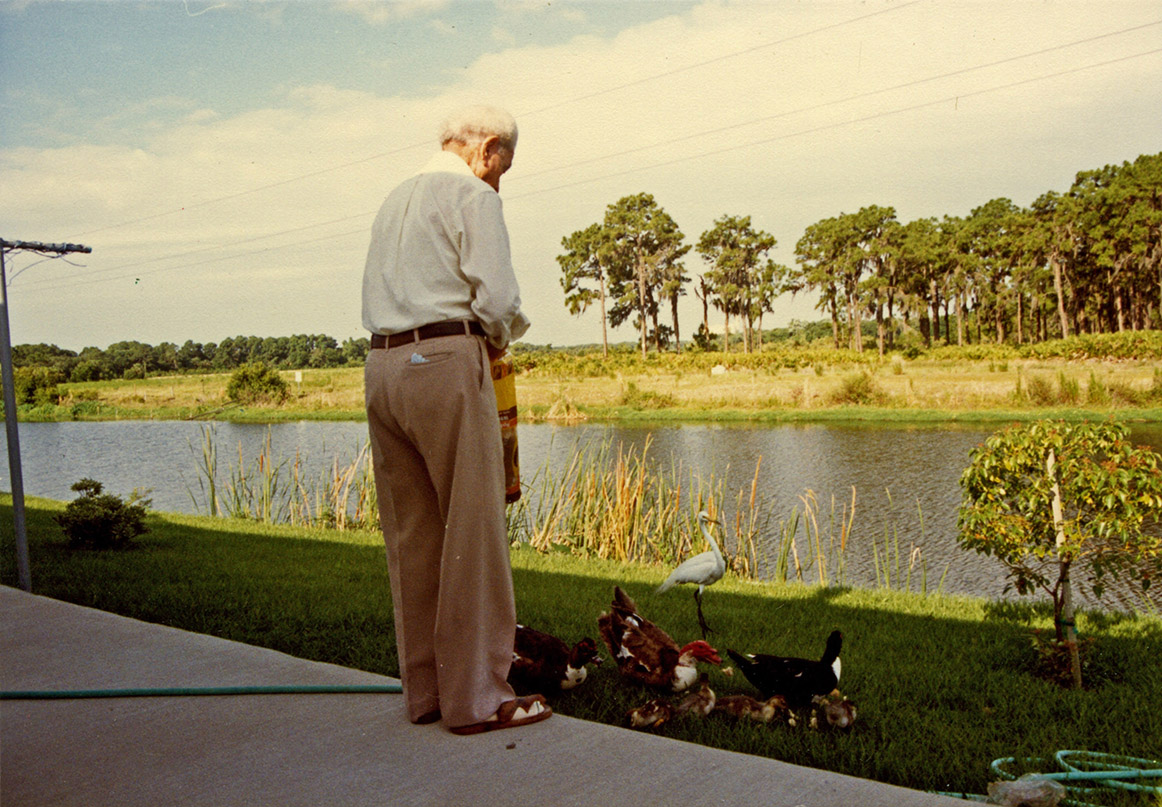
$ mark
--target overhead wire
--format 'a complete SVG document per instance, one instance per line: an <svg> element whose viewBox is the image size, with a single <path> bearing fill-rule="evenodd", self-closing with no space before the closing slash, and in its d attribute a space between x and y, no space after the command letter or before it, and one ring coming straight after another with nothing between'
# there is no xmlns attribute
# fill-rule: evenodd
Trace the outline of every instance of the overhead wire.
<svg viewBox="0 0 1162 807"><path fill-rule="evenodd" d="M537 114L571 104L590 99L678 74L779 45L869 19L880 15L894 12L918 4L922 0L913 0L902 4L799 33L723 55L624 83L608 89L572 97L523 113L527 115Z"/></svg>
<svg viewBox="0 0 1162 807"><path fill-rule="evenodd" d="M122 270L139 266L185 257L204 252L217 250L296 233L353 220L366 218L367 213L359 213L322 222L291 228L286 230L246 238L223 244L215 244L158 257L144 259L139 261L70 275L70 279L81 278L91 275ZM241 253L241 255L254 254L255 253Z"/></svg>
<svg viewBox="0 0 1162 807"><path fill-rule="evenodd" d="M1067 69L1044 75L1014 81L978 90L950 95L937 99L870 114L859 118L829 123L810 128L718 148L637 167L516 194L506 195L506 200L513 201L688 161L717 155L778 141L858 124L1003 90L1073 74L1155 54L1162 53L1162 48L1151 50ZM22 285L46 289L65 288L74 285L133 278L238 258L276 249L288 248L365 233L365 227L357 230L324 236L306 241L269 247L244 253L222 256L197 263L163 267L143 272L75 281L80 275L71 276L67 282L55 278L43 281L53 285L41 285L37 282ZM309 225L275 234L257 237L217 247L222 248L359 218L367 218L373 215L374 210L314 225ZM149 264L216 248L208 247L186 253L152 259L99 271L117 271L135 266Z"/></svg>
<svg viewBox="0 0 1162 807"><path fill-rule="evenodd" d="M567 105L620 91L624 89L675 75L687 71L786 43L791 41L838 28L915 5L922 0L911 0L900 5L862 15L779 39L752 46L704 61L682 66L597 91L562 100L549 105L519 113L521 117L528 117ZM426 140L349 162L317 170L253 188L205 200L170 210L85 231L71 238L79 238L96 233L149 221L282 186L324 174L392 156L417 148L430 147L430 141Z"/></svg>
<svg viewBox="0 0 1162 807"><path fill-rule="evenodd" d="M700 131L591 159L523 174L521 178L526 179L557 171L576 168L580 166L704 137L775 120L839 105L970 73L1094 42L1151 27L1162 25L1162 19L1148 23L1002 59L906 82L883 88L858 93L808 106L763 116L724 126Z"/></svg>
<svg viewBox="0 0 1162 807"><path fill-rule="evenodd" d="M328 235L293 243L270 246L244 252L221 256L175 266L165 266L143 271L109 277L87 278L74 281L70 278L68 283L53 278L54 285L38 287L44 290L79 286L131 278L135 280L155 274L192 268L247 257L277 250L294 248L354 235L364 235L368 231L365 226L358 229L346 231L342 233Z"/></svg>
<svg viewBox="0 0 1162 807"><path fill-rule="evenodd" d="M937 99L874 113L858 118L823 124L818 126L713 149L694 154L515 194L506 194L506 200L513 201L687 161L726 153L778 141L857 124L1076 73L1159 53L1162 48L1142 52L972 91L957 93ZM718 127L597 158L543 170L520 177L525 179L680 142L874 96L1053 52L1162 24L1160 20L982 64L944 73L805 107L722 127ZM338 223L372 216L375 210L361 213L223 244L211 245L184 252L72 275L67 278L52 278L20 284L25 288L54 289L76 284L110 281L181 269L286 248L362 233L366 228L212 259L207 261L160 268L143 272L84 280L80 278L171 260L203 252L223 249ZM264 187L271 187L294 180L287 180ZM325 173L326 169L312 174Z"/></svg>
<svg viewBox="0 0 1162 807"><path fill-rule="evenodd" d="M1011 82L979 90L956 94L908 106L870 114L859 118L821 125L810 128L701 152L620 171L597 177L593 177L508 197L510 199L518 199L638 172L718 155L773 142L866 122L1003 90L1073 74L1146 56L1162 53L1162 48L1158 48L1089 65L1067 69L1050 74Z"/></svg>
<svg viewBox="0 0 1162 807"><path fill-rule="evenodd" d="M235 199L263 191L291 184L306 179L402 153L419 146L414 145L403 147L339 165L315 171L230 194L198 202L172 210L154 214L82 232L72 237L78 239L92 234L137 224L204 207L221 202ZM422 144L430 146L430 142Z"/></svg>
<svg viewBox="0 0 1162 807"><path fill-rule="evenodd" d="M1040 76L1018 80L978 90L956 94L895 109L877 112L858 118L824 124L814 127L714 149L601 175L516 194L506 195L506 200L513 201L671 165L718 155L792 138L853 125L978 96L990 93L1073 74L1155 54L1162 53L1162 47L1091 64L1071 68ZM181 269L250 255L275 249L286 248L363 233L365 228L357 230L259 250L217 258L198 263L158 268L150 271L78 281L74 278L84 277L84 273L65 279L52 278L41 282L52 284L47 286L37 282L22 284L25 288L32 286L45 290L68 287L80 283L104 282ZM193 251L100 270L88 274L113 271L153 263L203 251L246 243L344 221L373 216L374 210L314 225L310 225L266 236L260 236L222 246L201 248Z"/></svg>

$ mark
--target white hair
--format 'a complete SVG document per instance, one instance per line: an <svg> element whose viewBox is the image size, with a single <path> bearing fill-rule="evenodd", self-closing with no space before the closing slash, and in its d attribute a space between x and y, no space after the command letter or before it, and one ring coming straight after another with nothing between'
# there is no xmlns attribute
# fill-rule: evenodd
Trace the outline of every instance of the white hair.
<svg viewBox="0 0 1162 807"><path fill-rule="evenodd" d="M453 141L470 143L496 136L511 151L515 150L518 134L517 124L512 116L506 111L500 108L486 105L475 105L459 110L448 117L440 127L440 143L442 147Z"/></svg>

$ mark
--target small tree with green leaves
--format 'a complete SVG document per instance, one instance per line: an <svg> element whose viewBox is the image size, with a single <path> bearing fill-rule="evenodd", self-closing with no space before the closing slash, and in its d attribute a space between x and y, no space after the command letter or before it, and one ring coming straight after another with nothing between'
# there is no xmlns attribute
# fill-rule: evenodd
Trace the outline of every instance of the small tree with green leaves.
<svg viewBox="0 0 1162 807"><path fill-rule="evenodd" d="M1073 613L1070 573L1073 564L1081 564L1090 574L1091 590L1100 599L1106 577L1126 577L1147 588L1162 568L1162 472L1159 455L1146 447L1135 447L1127 440L1128 428L1116 423L1074 423L1039 421L998 431L972 452L971 463L962 476L963 499L959 514L959 542L965 547L998 558L1008 569L1018 593L1027 594L1041 588L1052 596L1057 639L1069 649L1074 687L1081 688L1081 675Z"/></svg>
<svg viewBox="0 0 1162 807"><path fill-rule="evenodd" d="M90 478L83 478L70 488L82 495L67 504L63 513L55 517L68 539L71 547L87 549L114 549L126 547L132 540L149 531L144 522L148 500L137 498L136 491L127 504L117 495L102 493L102 484Z"/></svg>
<svg viewBox="0 0 1162 807"><path fill-rule="evenodd" d="M14 396L17 405L29 404L37 406L57 404L61 395L57 385L66 380L64 374L56 368L39 366L32 367L16 367L14 371Z"/></svg>
<svg viewBox="0 0 1162 807"><path fill-rule="evenodd" d="M263 362L256 362L243 365L233 372L227 385L226 392L230 400L245 404L252 404L266 402L277 404L283 402L289 394L287 383L277 371Z"/></svg>

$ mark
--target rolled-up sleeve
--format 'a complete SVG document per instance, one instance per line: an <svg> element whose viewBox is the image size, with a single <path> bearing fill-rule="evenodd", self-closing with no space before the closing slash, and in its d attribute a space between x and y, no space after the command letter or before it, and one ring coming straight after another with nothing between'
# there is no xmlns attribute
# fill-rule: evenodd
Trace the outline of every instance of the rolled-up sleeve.
<svg viewBox="0 0 1162 807"><path fill-rule="evenodd" d="M472 309L494 347L503 349L512 341L521 337L528 330L530 323L522 311L518 285L512 264L510 244L503 216L502 202L496 192L481 192L462 208L463 226L460 260L460 269L473 288Z"/></svg>

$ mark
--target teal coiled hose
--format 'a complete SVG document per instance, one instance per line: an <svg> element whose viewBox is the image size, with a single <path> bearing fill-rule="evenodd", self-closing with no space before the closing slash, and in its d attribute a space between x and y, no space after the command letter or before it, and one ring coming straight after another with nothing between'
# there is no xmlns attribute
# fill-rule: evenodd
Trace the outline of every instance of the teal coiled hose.
<svg viewBox="0 0 1162 807"><path fill-rule="evenodd" d="M1104 787L1158 795L1162 795L1162 786L1144 784L1134 780L1151 779L1162 781L1162 762L1154 760L1096 752L1073 750L1058 750L1053 758L1064 770L1056 772L1038 773L1037 777L1059 781L1065 785L1070 797L1061 802L1070 807L1101 807L1074 797L1084 797L1098 792ZM1004 770L1004 766L1015 761L1012 757L995 760L990 768L999 776L1011 780L1017 777Z"/></svg>
<svg viewBox="0 0 1162 807"><path fill-rule="evenodd" d="M1069 797L1060 803L1069 807L1102 807L1078 798L1099 792L1103 788L1112 788L1162 796L1162 761L1088 751L1061 750L1054 753L1054 760L1063 770L1054 772L1029 774L1033 777L1058 781L1066 787ZM993 760L990 769L998 779L1012 781L1019 777L1006 769L1019 761L1014 756ZM986 802L986 797L960 793L940 792L939 794L974 801ZM1045 763L1044 759L1023 759L1024 764ZM1144 784L1141 780L1156 780L1161 784Z"/></svg>

